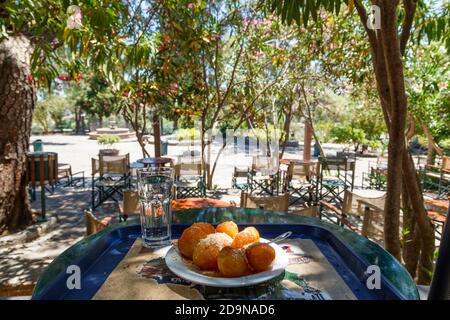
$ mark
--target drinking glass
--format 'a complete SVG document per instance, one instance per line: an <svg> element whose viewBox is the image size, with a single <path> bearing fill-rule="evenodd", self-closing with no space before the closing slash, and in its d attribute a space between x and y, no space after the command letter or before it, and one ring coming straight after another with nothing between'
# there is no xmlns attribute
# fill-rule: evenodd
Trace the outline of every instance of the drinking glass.
<svg viewBox="0 0 450 320"><path fill-rule="evenodd" d="M137 175L138 194L141 207L140 217L142 233L142 240L143 246L151 248L166 246L170 244L171 236L171 227L172 219L171 204L173 197L174 173L173 168L161 167L150 167L138 170Z"/></svg>

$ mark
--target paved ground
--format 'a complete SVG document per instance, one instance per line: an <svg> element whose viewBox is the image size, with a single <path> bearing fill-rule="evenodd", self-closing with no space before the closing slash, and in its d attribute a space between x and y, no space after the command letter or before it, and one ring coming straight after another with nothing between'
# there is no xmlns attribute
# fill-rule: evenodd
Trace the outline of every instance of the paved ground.
<svg viewBox="0 0 450 320"><path fill-rule="evenodd" d="M87 184L85 189L79 188L59 187L53 195L48 195L47 206L49 215L56 215L59 220L58 227L53 231L29 243L0 247L0 285L14 285L34 283L49 263L64 250L84 237L85 229L83 210L89 208L90 200L90 190ZM74 171L85 171L86 176L90 178L91 158L98 154L99 147L96 141L90 140L85 136L51 135L53 136L33 136L31 141L39 138L44 141L44 150L58 153L59 163L70 163ZM244 151L240 150L237 154L231 151L226 153L218 163L213 183L222 187L215 195L225 200L234 200L239 204L239 192L228 190L231 186L231 178L234 166L250 166L252 160L251 156L246 156ZM136 141L132 142L121 142L115 146L123 153L130 153L130 161L135 161L143 156ZM96 213L99 217L108 216L117 216L118 209L116 204L110 203L105 205ZM367 170L369 159L359 159L357 163L355 184L360 186L362 172ZM169 146L169 156L177 157L190 148L186 146ZM301 148L299 149L289 149L284 158L301 158ZM338 145L325 145L326 152L332 154L343 148ZM40 210L39 200L32 202L33 208ZM216 145L213 150L219 150Z"/></svg>
<svg viewBox="0 0 450 320"><path fill-rule="evenodd" d="M44 150L58 153L58 161L61 163L69 163L72 167L73 172L80 171L84 171L86 176L90 176L91 172L91 158L97 157L100 148L95 140L89 140L88 136L51 135L47 136L32 136L31 141L38 139L42 139L44 143ZM213 183L218 185L223 188L231 188L231 178L234 166L250 166L252 162L252 155L246 155L243 148L238 149L237 153L230 147L224 152L220 156L215 173ZM131 163L143 157L141 149L136 141L119 142L114 146L123 154L129 153ZM361 185L362 173L367 171L369 161L377 160L373 158L359 158L356 164L355 185ZM192 147L176 145L170 145L168 149L168 156L178 159L184 152L191 150L200 150L200 146L196 146ZM301 145L299 148L287 148L283 158L302 158L303 149ZM341 151L344 146L336 144L324 144L325 152L330 155L335 155L337 151ZM217 153L220 148L219 144L214 144L212 148L212 154L211 159L215 159ZM148 145L147 149L153 156L153 145Z"/></svg>

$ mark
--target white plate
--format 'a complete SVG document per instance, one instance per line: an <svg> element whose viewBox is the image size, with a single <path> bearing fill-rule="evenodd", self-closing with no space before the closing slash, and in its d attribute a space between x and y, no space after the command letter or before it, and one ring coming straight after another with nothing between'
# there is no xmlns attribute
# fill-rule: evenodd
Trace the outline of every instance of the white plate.
<svg viewBox="0 0 450 320"><path fill-rule="evenodd" d="M271 243L271 246L275 249L276 257L271 269L266 271L246 276L230 278L208 276L201 273L201 271L190 261L183 258L180 254L176 246L172 246L167 253L165 257L165 261L167 266L173 273L182 278L193 283L214 287L240 287L253 285L265 282L281 274L288 264L288 259L282 248L276 244ZM268 240L261 238L259 242L269 242Z"/></svg>

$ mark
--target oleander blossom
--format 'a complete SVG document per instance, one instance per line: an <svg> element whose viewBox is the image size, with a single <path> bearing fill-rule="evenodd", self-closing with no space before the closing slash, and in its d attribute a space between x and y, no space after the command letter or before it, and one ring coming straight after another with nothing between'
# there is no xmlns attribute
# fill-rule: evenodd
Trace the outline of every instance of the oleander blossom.
<svg viewBox="0 0 450 320"><path fill-rule="evenodd" d="M448 83L446 82L442 82L438 84L438 87L441 89L447 89L448 87Z"/></svg>
<svg viewBox="0 0 450 320"><path fill-rule="evenodd" d="M67 20L67 27L70 29L77 29L81 27L82 25L82 14L80 9L76 6L70 6L67 11L70 15Z"/></svg>

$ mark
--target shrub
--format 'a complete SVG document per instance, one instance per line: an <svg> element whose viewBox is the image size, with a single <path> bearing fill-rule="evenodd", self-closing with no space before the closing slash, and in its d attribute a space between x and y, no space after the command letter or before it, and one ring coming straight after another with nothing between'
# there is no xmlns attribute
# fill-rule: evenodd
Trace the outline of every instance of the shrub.
<svg viewBox="0 0 450 320"><path fill-rule="evenodd" d="M199 129L195 128L190 128L186 129L179 129L177 130L175 135L177 140L181 140L179 141L186 140L193 140L200 139L201 134L200 133Z"/></svg>
<svg viewBox="0 0 450 320"><path fill-rule="evenodd" d="M114 144L119 142L120 141L120 137L116 135L108 134L102 134L98 136L97 140L98 144L111 148Z"/></svg>

